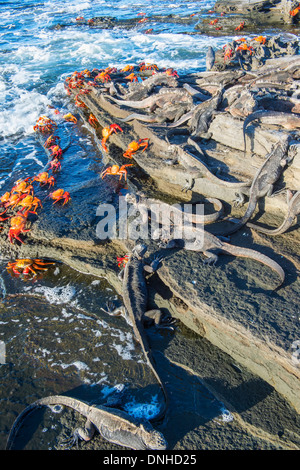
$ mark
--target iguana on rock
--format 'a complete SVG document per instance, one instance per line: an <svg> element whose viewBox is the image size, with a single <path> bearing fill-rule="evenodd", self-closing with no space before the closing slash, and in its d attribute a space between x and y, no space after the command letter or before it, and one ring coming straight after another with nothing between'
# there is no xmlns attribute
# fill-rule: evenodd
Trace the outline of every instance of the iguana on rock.
<svg viewBox="0 0 300 470"><path fill-rule="evenodd" d="M148 421L140 422L129 415L126 412L101 405L91 406L77 399L71 397L59 395L55 395L39 399L25 408L19 415L14 422L9 435L6 446L6 450L11 450L16 436L25 418L36 409L42 406L60 405L67 406L71 408L87 418L85 428L79 428L75 430L72 443L78 443L79 440L90 441L97 430L104 439L115 444L137 450L144 450L148 449L155 450L159 450L166 449L167 444L162 434L154 429Z"/></svg>
<svg viewBox="0 0 300 470"><path fill-rule="evenodd" d="M202 160L197 156L191 153L185 148L179 145L174 144L170 144L169 149L170 153L173 153L174 157L172 164L179 163L186 169L187 183L182 190L186 192L194 187L195 180L202 178L206 178L216 184L227 187L239 189L247 185L247 182L232 182L220 179L214 174L210 170ZM192 139L188 137L187 143L194 146L200 155L204 157L203 151L199 145ZM168 136L166 138L169 144ZM169 163L170 165L170 158Z"/></svg>
<svg viewBox="0 0 300 470"><path fill-rule="evenodd" d="M193 107L190 111L185 114L177 121L167 126L168 128L172 128L177 127L183 124L188 121L188 125L192 131L191 135L204 138L210 138L208 131L210 124L217 109L223 98L224 89L222 88L216 95L209 99Z"/></svg>
<svg viewBox="0 0 300 470"><path fill-rule="evenodd" d="M290 141L290 137L286 136L285 138L278 142L269 154L264 162L257 172L250 187L244 187L239 190L237 203L241 206L244 202L244 195L249 195L249 201L247 209L244 215L241 219L230 219L230 221L236 223L235 228L221 233L226 236L234 233L247 223L253 213L260 198L267 196L271 196L273 191L273 187L279 178L286 165L291 162L295 154L295 147L291 146L289 152Z"/></svg>
<svg viewBox="0 0 300 470"><path fill-rule="evenodd" d="M142 349L148 364L157 380L163 392L165 400L165 405L158 415L152 418L150 422L162 420L167 410L169 403L169 398L164 385L155 367L155 363L147 338L144 327L147 322L152 321L158 326L170 328L173 320L170 316L163 320L161 312L157 309L147 311L148 293L145 276L145 273L152 273L156 271L159 265L161 258L155 258L149 266L144 263L143 258L147 250L146 246L142 244L137 244L130 254L124 267L120 274L123 282L123 298L124 306L115 308L110 307L107 311L103 309L107 313L114 316L119 315L123 315L128 323L132 326L135 337Z"/></svg>
<svg viewBox="0 0 300 470"><path fill-rule="evenodd" d="M161 88L158 93L151 95L145 99L139 100L125 100L117 99L112 96L108 95L102 95L106 98L108 98L114 102L119 105L128 107L136 109L144 109L149 108L149 111L152 112L158 107L162 107L168 104L173 104L175 100L176 103L181 102L189 104L190 106L194 103L191 95L186 89L180 88L175 88L171 89L165 88Z"/></svg>
<svg viewBox="0 0 300 470"><path fill-rule="evenodd" d="M300 128L300 115L289 113L272 111L264 110L257 110L245 118L243 125L244 152L246 155L246 134L247 126L252 122L256 120L261 120L259 121L265 124L278 125L283 127L288 130L294 130Z"/></svg>
<svg viewBox="0 0 300 470"><path fill-rule="evenodd" d="M156 199L148 198L142 193L135 194L127 193L125 197L126 201L135 206L140 210L143 209L147 212L147 219L148 217L148 211L151 211L151 220L153 216L157 223L163 223L176 224L177 219L182 224L184 221L195 224L206 224L214 222L219 219L223 212L223 205L221 201L215 198L207 198L206 200L214 205L217 210L211 214L196 214L184 212L184 209L178 204L171 205Z"/></svg>
<svg viewBox="0 0 300 470"><path fill-rule="evenodd" d="M185 238L173 238L167 233L165 233L163 229L159 231L161 241L159 246L166 249L177 248L182 248L186 250L202 252L207 257L204 261L205 264L213 264L214 266L218 259L217 253L223 253L241 257L246 257L260 262L269 267L277 273L280 279L280 281L276 288L277 288L283 284L285 277L285 273L279 264L267 256L255 250L233 245L223 241L214 235L206 231L199 228L184 227L184 234Z"/></svg>
<svg viewBox="0 0 300 470"><path fill-rule="evenodd" d="M287 194L288 198L288 211L286 216L284 220L281 225L277 228L272 229L268 229L264 228L252 223L247 222L247 227L266 234L271 235L279 235L285 233L291 226L294 220L300 212L300 191L296 191L294 195L290 190Z"/></svg>

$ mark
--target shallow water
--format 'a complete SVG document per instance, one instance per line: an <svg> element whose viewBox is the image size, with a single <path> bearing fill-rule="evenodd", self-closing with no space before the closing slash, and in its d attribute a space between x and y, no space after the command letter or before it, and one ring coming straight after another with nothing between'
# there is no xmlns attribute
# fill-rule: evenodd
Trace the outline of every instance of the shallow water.
<svg viewBox="0 0 300 470"><path fill-rule="evenodd" d="M76 17L113 16L119 20L134 18L143 11L146 16L175 14L187 16L196 13L196 20L214 5L213 1L148 1L122 0L111 2L105 0L38 2L26 0L21 3L3 1L0 6L1 23L0 28L0 189L2 195L17 179L38 174L48 163L47 155L32 130L39 116L46 114L58 123L63 147L71 140L71 144L64 157L64 167L59 176L59 185L74 194L83 187L82 182L96 176L100 202L105 201L115 192L97 176L103 165L101 152L93 140L93 135L79 119L78 124L64 123L62 116L68 112L77 113L67 97L63 85L65 78L76 70L122 66L143 61L154 63L161 67L173 67L180 74L205 70L205 55L208 44L218 49L232 37L213 38L203 35L194 35L194 24L151 22L152 34L144 34L149 25L142 23L128 30L117 27L101 29L76 24ZM104 403L111 396L125 390L124 409L138 417L148 418L157 413L163 397L133 336L131 327L121 318L108 317L101 309L109 299L121 304L120 298L105 279L85 275L57 263L40 278L28 279L12 278L6 269L7 259L1 259L0 340L6 344L5 364L0 364L0 449L4 448L9 429L17 415L28 404L43 396L66 393L92 403ZM273 389L232 363L231 359L179 324L176 332L148 332L160 372L172 397L173 409L162 429L172 449L223 449L280 448L280 444L248 429L241 417L249 424L260 415L259 427L273 435L280 432L281 419L294 421L294 414ZM71 412L53 413L47 410L28 419L16 444L17 448L36 449L59 449L61 441L77 426L78 416ZM253 396L254 385L259 385L255 400L239 408L239 418L201 382L203 377L209 378L225 396L226 389L237 390L245 384L250 384L244 395ZM108 449L119 448L98 437L85 448ZM280 412L269 429L267 412L277 407ZM46 192L41 188L37 194L43 200ZM195 374L186 368L193 362ZM261 408L259 404L267 398L267 406ZM236 397L235 404L241 404L241 397ZM179 353L183 366L177 365Z"/></svg>

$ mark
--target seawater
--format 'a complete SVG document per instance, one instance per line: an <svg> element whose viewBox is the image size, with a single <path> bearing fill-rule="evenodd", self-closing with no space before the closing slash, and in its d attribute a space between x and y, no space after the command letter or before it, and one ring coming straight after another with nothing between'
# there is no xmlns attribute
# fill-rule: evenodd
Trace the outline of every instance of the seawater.
<svg viewBox="0 0 300 470"><path fill-rule="evenodd" d="M112 16L118 19L133 18L143 11L146 16L176 14L181 15L204 14L214 5L214 1L118 0L112 2L103 0L83 1L40 1L23 0L19 2L9 1L0 3L0 194L10 189L15 181L39 173L47 163L47 157L32 129L40 115L45 115L62 122L52 109L58 109L61 114L77 111L70 103L63 86L65 78L76 70L122 66L143 61L156 64L160 67L172 67L180 74L205 70L205 56L208 44L218 49L228 41L229 37L217 38L192 34L193 26L160 22L152 25L153 34L145 34L145 25L141 24L127 31L116 27L104 30L76 25L76 17ZM0 365L0 448L4 448L9 429L18 413L28 404L40 397L52 394L69 393L91 402L104 402L111 393L121 391L128 386L130 391L125 410L139 418L148 418L156 414L159 407L158 388L133 337L132 329L122 319L109 317L100 309L110 300L121 303L121 300L104 279L86 276L61 265L50 268L44 277L26 281L11 277L6 271L6 258L0 261L1 273L1 290L4 301L0 309L0 340L6 343L6 363ZM86 154L90 160L101 161L101 156L87 128L65 124L73 138L72 157L79 167L78 176L69 168L63 175L64 189L71 191L80 181L80 171L85 171ZM192 384L189 377L178 385L183 400L187 414L195 413L192 403L196 395L202 397L204 422L225 415L224 406L204 391L199 384ZM23 435L23 444L34 449L54 447L59 425L52 415L34 439ZM57 24L68 25L59 29L54 28ZM187 399L192 389L193 399ZM176 383L175 371L172 380Z"/></svg>

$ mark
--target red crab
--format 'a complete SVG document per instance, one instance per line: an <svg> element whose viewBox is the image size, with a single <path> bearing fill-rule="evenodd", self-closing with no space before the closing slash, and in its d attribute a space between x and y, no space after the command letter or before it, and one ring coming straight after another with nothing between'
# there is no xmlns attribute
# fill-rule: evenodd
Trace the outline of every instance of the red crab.
<svg viewBox="0 0 300 470"><path fill-rule="evenodd" d="M244 20L243 22L240 23L238 27L235 28L236 31L240 31L244 28L245 24Z"/></svg>
<svg viewBox="0 0 300 470"><path fill-rule="evenodd" d="M47 139L45 143L44 144L44 148L48 148L54 145L57 145L57 142L60 142L60 137L54 135L50 135Z"/></svg>
<svg viewBox="0 0 300 470"><path fill-rule="evenodd" d="M39 182L41 186L48 184L49 184L50 187L54 185L55 181L55 178L52 176L49 177L48 173L46 172L39 173L39 174L33 178L33 182L35 181Z"/></svg>
<svg viewBox="0 0 300 470"><path fill-rule="evenodd" d="M48 133L53 132L53 130L57 128L57 124L52 120L49 118L45 116L40 116L42 117L39 117L35 126L33 127L34 131L39 131L43 133Z"/></svg>
<svg viewBox="0 0 300 470"><path fill-rule="evenodd" d="M54 159L50 161L49 166L50 166L50 170L54 173L55 173L61 170L61 165L60 161L56 158L54 158Z"/></svg>
<svg viewBox="0 0 300 470"><path fill-rule="evenodd" d="M138 79L134 73L131 73L131 74L125 77L125 79L129 79L132 83L133 81L136 82L138 81Z"/></svg>
<svg viewBox="0 0 300 470"><path fill-rule="evenodd" d="M102 179L107 175L120 175L119 182L122 178L123 175L126 182L127 176L127 172L126 167L133 166L133 164L125 164L127 165L123 165L120 167L117 165L113 165L102 172L100 176L102 177Z"/></svg>
<svg viewBox="0 0 300 470"><path fill-rule="evenodd" d="M27 211L23 214L20 210L15 216L11 218L11 224L8 235L9 237L10 243L13 243L13 239L15 239L21 242L21 243L25 243L20 239L19 235L22 233L26 233L29 232L29 229L25 229L28 217L28 212L30 211Z"/></svg>
<svg viewBox="0 0 300 470"><path fill-rule="evenodd" d="M119 125L115 124L110 124L112 125L103 128L102 131L102 138L101 142L103 149L107 152L108 150L106 146L106 142L109 137L112 133L116 133L118 129L121 132L123 132L123 130Z"/></svg>
<svg viewBox="0 0 300 470"><path fill-rule="evenodd" d="M54 203L52 204L55 204L61 200L64 200L63 205L65 205L71 198L70 193L61 189L57 189L57 190L49 194L47 197L49 197L54 200Z"/></svg>
<svg viewBox="0 0 300 470"><path fill-rule="evenodd" d="M90 113L88 121L91 126L96 129L99 125L99 123L95 116L91 113Z"/></svg>
<svg viewBox="0 0 300 470"><path fill-rule="evenodd" d="M148 146L148 142L149 138L145 138L143 139L139 139L139 142L133 141L129 144L127 149L123 155L124 157L132 159L134 153L136 153L142 147L144 152Z"/></svg>
<svg viewBox="0 0 300 470"><path fill-rule="evenodd" d="M42 266L53 265L56 263L50 262L43 262L42 260L38 259L18 259L14 262L10 262L8 263L6 268L8 271L12 271L16 277L19 277L21 273L20 271L22 271L22 275L25 277L31 275L29 274L33 274L33 276L37 276L36 270L48 271L48 268Z"/></svg>
<svg viewBox="0 0 300 470"><path fill-rule="evenodd" d="M129 255L127 254L123 257L117 257L118 267L123 267L121 268L125 267L125 266L128 261Z"/></svg>

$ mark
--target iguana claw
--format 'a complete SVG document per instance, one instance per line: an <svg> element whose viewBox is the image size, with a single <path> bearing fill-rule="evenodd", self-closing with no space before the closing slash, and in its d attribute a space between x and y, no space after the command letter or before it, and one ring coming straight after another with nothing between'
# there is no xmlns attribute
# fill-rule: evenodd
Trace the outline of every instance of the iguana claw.
<svg viewBox="0 0 300 470"><path fill-rule="evenodd" d="M83 439L80 436L78 429L75 429L75 430L72 436L67 439L63 441L62 441L60 445L64 447L64 449L68 450L74 446L75 444L76 446L76 448L79 449L78 443Z"/></svg>
<svg viewBox="0 0 300 470"><path fill-rule="evenodd" d="M106 301L106 311L102 306L101 308L104 312L112 316L116 316L119 315L119 312L116 312L116 308L113 302L108 301L107 303Z"/></svg>

